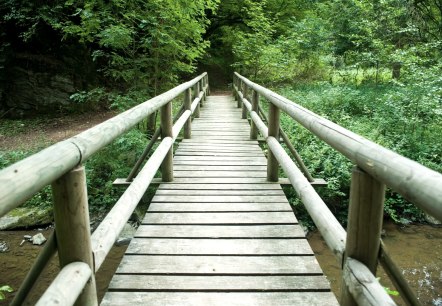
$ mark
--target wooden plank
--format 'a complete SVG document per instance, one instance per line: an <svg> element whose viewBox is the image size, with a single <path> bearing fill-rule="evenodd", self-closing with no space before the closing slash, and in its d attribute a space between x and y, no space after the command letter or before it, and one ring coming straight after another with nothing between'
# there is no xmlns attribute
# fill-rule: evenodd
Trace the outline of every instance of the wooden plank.
<svg viewBox="0 0 442 306"><path fill-rule="evenodd" d="M246 166L241 165L231 166L223 166L209 165L201 166L201 165L197 167L190 165L175 165L174 168L175 171L187 171L191 170L206 171L251 171L249 172L258 171L266 171L266 166L254 166L252 167L248 165Z"/></svg>
<svg viewBox="0 0 442 306"><path fill-rule="evenodd" d="M145 225L141 224L135 234L135 237L167 237L202 238L301 238L305 237L304 232L301 226L297 224L291 224L281 225L277 224L267 225Z"/></svg>
<svg viewBox="0 0 442 306"><path fill-rule="evenodd" d="M206 151L213 152L258 152L262 154L264 154L262 150L258 147L254 145L253 146L243 147L234 146L230 147L224 146L216 146L218 147L210 146L181 146L181 144L177 150L177 151L198 152L204 151L205 153Z"/></svg>
<svg viewBox="0 0 442 306"><path fill-rule="evenodd" d="M208 213L156 213L152 212L145 215L145 217L142 222L144 224L286 224L297 223L297 219L292 212L230 212Z"/></svg>
<svg viewBox="0 0 442 306"><path fill-rule="evenodd" d="M285 276L276 276L272 275L260 276L206 276L160 275L122 275L116 274L109 285L109 290L166 290L172 288L177 291L228 291L232 292L237 291L272 291L279 290L302 291L310 290L313 291L329 291L330 286L328 280L323 276L318 275L312 276L299 276L295 275Z"/></svg>
<svg viewBox="0 0 442 306"><path fill-rule="evenodd" d="M175 159L174 161L174 165L206 165L204 166L211 165L221 165L219 166L226 165L240 165L261 166L266 165L266 161L260 160L243 161L231 160L197 160L179 160Z"/></svg>
<svg viewBox="0 0 442 306"><path fill-rule="evenodd" d="M279 195L283 197L284 193L281 189L269 190L258 190L260 189L254 190L184 190L171 190L159 189L156 191L156 195L167 195L171 196L180 195L202 195L206 196L213 195L219 196L230 195L247 195L252 196L275 195ZM287 203L286 199L284 202Z"/></svg>
<svg viewBox="0 0 442 306"><path fill-rule="evenodd" d="M203 177L207 178L212 177L218 178L225 177L238 177L243 178L247 177L256 178L266 178L266 172L264 171L258 172L260 171L240 171L242 172L236 171L212 171L208 170L204 171L185 171L175 171L174 175L176 179L177 178Z"/></svg>
<svg viewBox="0 0 442 306"><path fill-rule="evenodd" d="M207 156L228 157L252 157L250 158L259 157L263 157L263 152L225 152L217 151L219 152L207 151L198 151L200 152L192 151L190 152L182 150L177 150L175 154L176 157L181 156Z"/></svg>
<svg viewBox="0 0 442 306"><path fill-rule="evenodd" d="M246 139L234 141L228 140L214 140L216 139L208 140L204 140L204 141L193 139L184 139L183 138L182 143L196 143L215 144L221 144L225 143L236 144L240 145L243 144L254 144L258 145L258 141L256 140L248 140Z"/></svg>
<svg viewBox="0 0 442 306"><path fill-rule="evenodd" d="M148 212L218 212L249 211L292 211L290 206L287 202L283 203L192 203L186 202L184 203L152 203L150 204Z"/></svg>
<svg viewBox="0 0 442 306"><path fill-rule="evenodd" d="M269 182L264 178L176 178L173 183L184 183L199 184L203 183L208 184L263 184L276 184L273 182Z"/></svg>
<svg viewBox="0 0 442 306"><path fill-rule="evenodd" d="M183 306L204 306L208 305L215 306L237 306L241 305L268 306L285 306L302 305L335 306L339 305L336 300L333 294L329 292L214 292L119 292L108 292L104 298L101 305L106 306L111 305L116 306L139 305L164 306L178 305Z"/></svg>
<svg viewBox="0 0 442 306"><path fill-rule="evenodd" d="M124 273L147 274L164 274L213 275L262 275L271 274L275 275L280 274L286 275L307 274L323 275L315 256L184 256L162 255L143 255L145 256L132 255L124 256L116 273L120 274Z"/></svg>
<svg viewBox="0 0 442 306"><path fill-rule="evenodd" d="M133 238L126 252L126 255L155 255L159 254L166 255L248 255L252 256L257 255L314 255L306 239L213 239L209 239L157 238Z"/></svg>
<svg viewBox="0 0 442 306"><path fill-rule="evenodd" d="M159 202L172 203L176 202L199 203L205 203L203 202L212 203L263 203L282 202L288 203L287 198L283 195L262 196L258 195L243 195L245 196L227 195L222 196L212 195L205 196L199 195L179 195L175 196L161 195L155 195L151 202L154 203Z"/></svg>
<svg viewBox="0 0 442 306"><path fill-rule="evenodd" d="M175 156L174 160L177 161L195 161L193 160L202 161L238 161L249 162L266 161L266 158L263 156L255 156L251 157L243 156L183 156L177 155L179 156Z"/></svg>
<svg viewBox="0 0 442 306"><path fill-rule="evenodd" d="M189 190L282 190L279 184L265 183L261 184L257 183L251 184L228 184L230 183L218 184L196 183L197 182L189 183L177 183L176 181L172 183L162 184L158 187L158 190L163 189L171 190L175 190L179 189L180 190L184 189Z"/></svg>

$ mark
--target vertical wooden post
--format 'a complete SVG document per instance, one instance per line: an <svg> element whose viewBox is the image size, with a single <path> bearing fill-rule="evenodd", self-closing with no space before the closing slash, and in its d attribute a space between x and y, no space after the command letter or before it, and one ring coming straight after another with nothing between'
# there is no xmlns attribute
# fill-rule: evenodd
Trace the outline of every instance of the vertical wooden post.
<svg viewBox="0 0 442 306"><path fill-rule="evenodd" d="M200 90L199 87L199 82L197 82L194 86L194 98L197 98L199 95ZM199 118L200 116L200 107L201 101L197 106L194 112L194 114L195 118Z"/></svg>
<svg viewBox="0 0 442 306"><path fill-rule="evenodd" d="M172 109L172 102L168 102L167 104L161 107L161 136L164 140L165 137L173 137ZM164 159L161 166L162 176L162 182L169 182L173 181L173 148L172 146Z"/></svg>
<svg viewBox="0 0 442 306"><path fill-rule="evenodd" d="M279 142L279 128L280 112L278 107L271 103L269 103L269 109L268 132L268 136L274 136ZM277 160L273 154L271 150L268 150L267 171L267 181L277 182L279 178L279 164Z"/></svg>
<svg viewBox="0 0 442 306"><path fill-rule="evenodd" d="M191 102L192 104L191 97L191 90L189 87L184 93L184 111L191 110ZM190 115L184 126L184 138L186 139L190 139L191 137L191 117Z"/></svg>
<svg viewBox="0 0 442 306"><path fill-rule="evenodd" d="M255 90L253 91L252 100L252 111L257 112L255 113L259 114L259 95L257 91ZM251 126L250 135L250 139L255 140L257 139L258 133L258 129L253 120L251 120Z"/></svg>
<svg viewBox="0 0 442 306"><path fill-rule="evenodd" d="M204 77L206 78L207 90L207 95L210 95L210 86L209 81L208 74Z"/></svg>
<svg viewBox="0 0 442 306"><path fill-rule="evenodd" d="M242 103L242 119L247 119L247 111L248 111L246 106L245 103ZM244 84L244 94L243 98L246 99L248 99L249 88L247 84Z"/></svg>
<svg viewBox="0 0 442 306"><path fill-rule="evenodd" d="M240 79L238 79L238 92L242 92L242 80ZM242 103L241 99L240 98L239 93L238 95L237 104L237 108L240 108Z"/></svg>
<svg viewBox="0 0 442 306"><path fill-rule="evenodd" d="M90 228L87 191L85 169L83 165L75 168L52 183L52 189L54 204L54 215L56 236L60 266L63 267L73 262L79 261L88 264L93 272L94 267L90 236ZM95 278L93 273L92 277L86 285L82 293L77 300L75 305L98 305Z"/></svg>
<svg viewBox="0 0 442 306"><path fill-rule="evenodd" d="M350 203L348 217L347 236L344 263L347 257L356 259L366 265L371 272L375 275L377 266L383 217L383 209L385 190L385 186L361 169L355 166L353 169L352 176L350 194ZM349 292L344 279L341 294L341 305L357 305Z"/></svg>
<svg viewBox="0 0 442 306"><path fill-rule="evenodd" d="M235 102L237 99L237 94L235 88L236 87L237 89L237 78L235 74L233 76L232 88L232 92Z"/></svg>
<svg viewBox="0 0 442 306"><path fill-rule="evenodd" d="M200 103L201 107L204 107L204 103L206 98L206 94L204 88L204 78L203 78L199 81L199 85L200 91L204 92L203 93Z"/></svg>

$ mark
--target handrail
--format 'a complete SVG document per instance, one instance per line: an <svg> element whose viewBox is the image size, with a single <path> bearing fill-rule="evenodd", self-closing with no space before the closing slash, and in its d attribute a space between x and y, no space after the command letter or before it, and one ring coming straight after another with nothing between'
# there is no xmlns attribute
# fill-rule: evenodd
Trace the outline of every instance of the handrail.
<svg viewBox="0 0 442 306"><path fill-rule="evenodd" d="M267 99L321 139L344 155L374 177L402 195L438 220L442 220L442 174L432 170L364 138L326 119L279 95L249 80L235 72L235 76Z"/></svg>
<svg viewBox="0 0 442 306"><path fill-rule="evenodd" d="M343 287L341 301L342 305L395 305L374 277L378 261L384 266L393 282L397 285L403 299L410 305L420 305L410 288L382 245L380 237L383 213L384 183L394 188L401 193L407 188L424 188L424 193L414 190L405 190L407 197L419 200L419 205L440 219L442 202L442 196L438 197L442 191L442 175L402 156L386 149L315 114L236 73L234 73L234 95L243 111L242 118L247 118L247 110L250 114L252 130L258 129L266 140L269 150L268 158L267 179L273 180L278 171L278 164L282 167L327 244L342 265L343 273ZM321 139L355 162L357 166L353 169L348 222L348 234L342 227L278 141L280 108ZM249 89L254 89L253 103L258 100L257 94L261 94L270 102L268 128L259 115L259 105L250 103L246 97ZM418 173L424 177L407 176L405 181L392 186L390 182L407 171L411 174ZM394 159L394 164L399 170L390 165L382 167L378 165L382 161L380 154L384 154L389 158ZM431 182L435 184L429 188L423 182ZM440 188L433 192L434 188Z"/></svg>
<svg viewBox="0 0 442 306"><path fill-rule="evenodd" d="M70 305L80 298L80 303L96 305L95 273L101 265L136 206L147 189L158 169L162 164L163 180L173 180L172 157L173 144L184 126L190 126L192 113L197 113L209 90L207 72L137 106L84 132L50 147L0 171L0 183L4 184L0 192L0 217L20 204L51 182L54 196L54 209L57 234L59 257L63 269L40 300L37 305L57 304ZM92 235L89 231L89 220L85 171L81 164L100 149L127 131L149 115L161 108L161 131L162 141L136 177ZM24 300L33 284L55 248L55 241L52 237L44 254L40 256L20 290L20 300ZM172 123L171 104L173 99L185 91L184 105L173 127ZM196 90L194 102L189 104L191 87ZM71 292L65 295L61 290L68 282ZM72 264L71 254L78 255L77 262ZM76 235L68 237L70 227ZM79 229L71 228L78 224Z"/></svg>
<svg viewBox="0 0 442 306"><path fill-rule="evenodd" d="M2 187L0 190L0 217L19 205L46 186L76 166L84 162L99 150L126 132L154 112L200 81L208 73L204 73L199 76L143 103L136 106L98 125L64 141L59 142L38 153L31 156L4 169L0 170L0 184Z"/></svg>
<svg viewBox="0 0 442 306"><path fill-rule="evenodd" d="M54 306L63 305L68 306L73 305L79 296L92 274L90 267L86 264L82 262L74 262L67 265L62 269L53 282L38 301L36 306Z"/></svg>

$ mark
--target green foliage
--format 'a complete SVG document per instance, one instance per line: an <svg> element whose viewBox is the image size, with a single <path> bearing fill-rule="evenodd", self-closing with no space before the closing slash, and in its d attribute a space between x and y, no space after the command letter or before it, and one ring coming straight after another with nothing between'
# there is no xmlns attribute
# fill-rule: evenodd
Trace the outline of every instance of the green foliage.
<svg viewBox="0 0 442 306"><path fill-rule="evenodd" d="M427 79L422 77L418 87L399 84L384 86L367 86L344 85L337 86L326 83L288 87L278 90L283 95L322 116L340 125L373 141L421 163L437 171L442 172L442 165L440 158L442 151L442 144L437 140L442 131L442 118L439 114L441 110L441 95L442 85L440 77L426 71ZM352 164L342 155L311 135L307 130L294 123L292 119L282 116L282 127L289 134L311 172L317 177L321 177L327 180L330 185L318 191L332 211L339 217L341 222L345 223L348 200L350 177ZM404 224L424 221L424 215L420 210L394 192L388 191L386 197L385 214L396 222ZM297 200L293 200L296 209Z"/></svg>
<svg viewBox="0 0 442 306"><path fill-rule="evenodd" d="M0 300L4 300L6 298L5 293L6 291L6 293L10 293L14 291L13 288L7 285L2 285L4 286L0 286Z"/></svg>
<svg viewBox="0 0 442 306"><path fill-rule="evenodd" d="M87 180L89 201L90 205L92 211L108 210L118 199L122 195L123 190L113 187L112 183L116 178L127 177L132 167L135 163L146 145L146 137L139 129L133 129L123 136L120 137L112 143L96 154L86 163Z"/></svg>

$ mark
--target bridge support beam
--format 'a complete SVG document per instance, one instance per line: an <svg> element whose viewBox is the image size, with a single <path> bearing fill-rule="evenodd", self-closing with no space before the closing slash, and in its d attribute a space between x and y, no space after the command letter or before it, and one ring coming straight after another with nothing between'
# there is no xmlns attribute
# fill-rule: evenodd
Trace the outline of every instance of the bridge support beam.
<svg viewBox="0 0 442 306"><path fill-rule="evenodd" d="M383 216L383 208L385 192L385 186L360 168L356 166L353 168L350 193L350 203L348 217L348 221L346 245L344 261L344 265L347 258L350 257L356 259L364 264L375 276L377 267ZM342 284L341 299L341 305L347 306L350 305L357 305L350 293L344 279Z"/></svg>
<svg viewBox="0 0 442 306"><path fill-rule="evenodd" d="M85 170L83 165L72 170L54 182L52 184L54 207L55 228L60 266L63 267L73 262L83 262L89 265L92 271L94 271L93 257L91 245L88 201ZM83 291L76 301L75 305L82 305L93 306L98 305L95 278L93 273Z"/></svg>
<svg viewBox="0 0 442 306"><path fill-rule="evenodd" d="M272 136L276 139L279 139L279 132L280 112L279 108L274 105L270 103L269 106L268 137ZM279 164L273 152L269 148L268 152L267 167L267 180L273 182L277 182L279 178Z"/></svg>

